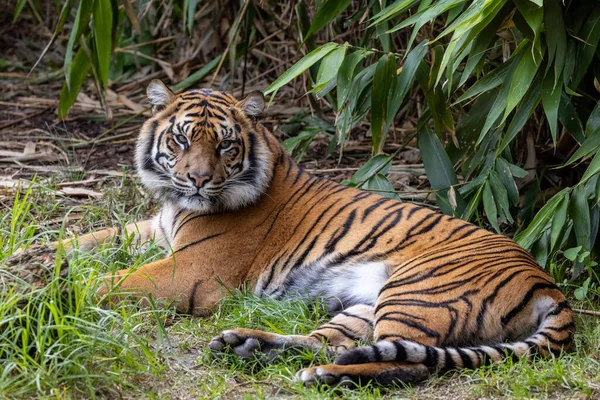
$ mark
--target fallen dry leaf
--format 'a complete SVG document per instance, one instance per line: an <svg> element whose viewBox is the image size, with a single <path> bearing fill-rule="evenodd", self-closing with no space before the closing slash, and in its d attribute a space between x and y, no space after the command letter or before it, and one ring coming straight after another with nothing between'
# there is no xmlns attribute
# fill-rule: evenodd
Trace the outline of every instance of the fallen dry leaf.
<svg viewBox="0 0 600 400"><path fill-rule="evenodd" d="M78 197L84 197L86 196L96 198L100 198L104 195L102 193L92 190L84 188L76 187L65 187L60 190L60 193L62 193L69 196Z"/></svg>

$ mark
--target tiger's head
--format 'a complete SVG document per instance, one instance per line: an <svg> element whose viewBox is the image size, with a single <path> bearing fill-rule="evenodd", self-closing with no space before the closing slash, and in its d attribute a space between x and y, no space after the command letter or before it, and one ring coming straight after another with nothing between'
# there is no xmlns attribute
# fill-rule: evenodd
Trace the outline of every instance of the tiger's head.
<svg viewBox="0 0 600 400"><path fill-rule="evenodd" d="M188 91L175 96L160 80L152 80L147 89L147 94L154 114L142 127L136 150L136 167L142 183L164 201L173 203L185 209L205 213L235 210L256 202L266 190L272 177L272 155L266 142L265 129L254 120L264 110L264 98L261 92L253 92L240 102L230 95L222 92L203 89Z"/></svg>

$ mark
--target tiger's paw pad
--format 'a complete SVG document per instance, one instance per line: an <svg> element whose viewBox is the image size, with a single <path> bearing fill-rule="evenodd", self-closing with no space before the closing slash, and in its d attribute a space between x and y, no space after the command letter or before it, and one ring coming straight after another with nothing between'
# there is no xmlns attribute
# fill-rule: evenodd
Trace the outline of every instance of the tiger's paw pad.
<svg viewBox="0 0 600 400"><path fill-rule="evenodd" d="M208 346L213 352L220 353L228 352L230 348L235 355L247 359L251 359L265 355L270 359L275 358L277 347L261 336L270 335L265 332L242 329L225 330L219 335L213 338Z"/></svg>
<svg viewBox="0 0 600 400"><path fill-rule="evenodd" d="M335 365L322 365L303 369L297 372L295 379L296 382L302 382L306 386L325 384L331 386L351 387L355 386L355 382L351 378L351 377L341 373Z"/></svg>

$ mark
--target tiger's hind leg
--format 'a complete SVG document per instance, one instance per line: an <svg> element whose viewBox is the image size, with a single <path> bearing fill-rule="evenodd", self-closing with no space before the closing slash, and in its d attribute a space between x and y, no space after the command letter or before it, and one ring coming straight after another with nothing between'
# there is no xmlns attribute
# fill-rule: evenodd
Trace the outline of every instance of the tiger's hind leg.
<svg viewBox="0 0 600 400"><path fill-rule="evenodd" d="M373 323L374 315L372 306L364 305L355 305L339 313L330 321L308 335L283 335L256 330L241 328L223 331L209 343L209 348L217 353L227 351L228 347L237 355L244 358L253 358L259 354L273 360L282 350L293 349L308 350L315 353L323 349L330 355L340 354L356 346L357 341L363 341L371 339L373 334Z"/></svg>
<svg viewBox="0 0 600 400"><path fill-rule="evenodd" d="M386 341L390 342L404 339L431 346L437 346L447 338L439 332L448 332L453 322L452 317L456 313L460 314L461 310L452 310L446 305L435 306L434 299L429 303L429 307L423 307L421 303L414 300L413 291L426 290L427 286L420 287L420 283L402 286L407 293L404 297L398 295L388 283L395 282L396 277L392 277L382 289L374 311L375 320L374 335L375 341ZM296 375L296 380L308 385L323 383L331 385L365 384L369 382L375 382L386 385L403 382L404 383L417 382L427 379L430 374L429 368L422 363L395 362L382 360L382 354L375 354L371 357L360 362L339 362L357 349L349 349L350 351L340 355L332 364L316 366L300 370Z"/></svg>
<svg viewBox="0 0 600 400"><path fill-rule="evenodd" d="M376 382L383 385L399 384L411 382L419 382L428 378L430 374L429 369L423 364L415 364L399 362L375 362L366 364L344 365L329 364L302 369L296 375L296 380L302 382L307 386L317 383L321 383L331 385L349 386L356 385L364 385L370 382Z"/></svg>

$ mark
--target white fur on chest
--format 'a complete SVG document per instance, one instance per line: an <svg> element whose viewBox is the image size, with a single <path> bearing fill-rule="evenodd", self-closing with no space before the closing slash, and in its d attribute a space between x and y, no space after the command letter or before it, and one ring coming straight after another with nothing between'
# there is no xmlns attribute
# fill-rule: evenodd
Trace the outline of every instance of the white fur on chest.
<svg viewBox="0 0 600 400"><path fill-rule="evenodd" d="M170 247L174 239L175 214L179 211L179 207L174 206L169 203L165 203L157 215L153 218L152 227L155 234L155 239L157 242L167 240L164 244Z"/></svg>

